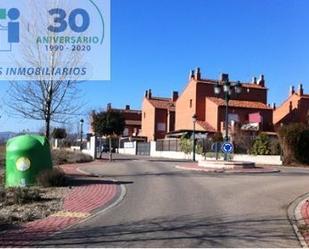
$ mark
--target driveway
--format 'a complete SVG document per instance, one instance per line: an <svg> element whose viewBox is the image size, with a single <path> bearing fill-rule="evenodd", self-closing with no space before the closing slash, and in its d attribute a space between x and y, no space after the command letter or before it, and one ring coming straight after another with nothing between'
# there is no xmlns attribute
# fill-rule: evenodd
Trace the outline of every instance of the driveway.
<svg viewBox="0 0 309 249"><path fill-rule="evenodd" d="M81 167L83 170L97 174L104 179L113 179L124 182L127 192L124 200L117 206L67 230L40 244L37 246L88 247L300 247L299 243L287 218L287 205L300 195L308 191L309 169L283 169L281 173L265 174L237 174L203 173L179 170L174 167L183 163L166 160L149 160L145 158L130 157L128 158L122 157L112 163L101 161L96 164Z"/></svg>

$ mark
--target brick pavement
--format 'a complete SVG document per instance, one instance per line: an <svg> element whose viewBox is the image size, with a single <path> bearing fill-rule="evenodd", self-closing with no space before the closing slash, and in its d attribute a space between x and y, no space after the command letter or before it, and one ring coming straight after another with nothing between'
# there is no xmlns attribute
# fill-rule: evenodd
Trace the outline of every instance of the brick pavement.
<svg viewBox="0 0 309 249"><path fill-rule="evenodd" d="M24 224L19 228L14 230L10 230L5 233L0 234L0 247L20 247L29 246L36 241L42 241L53 234L69 227L79 222L93 214L94 214L97 209L106 207L112 204L115 199L120 192L120 186L113 184L97 184L90 184L82 186L73 187L64 198L63 209L62 211L40 220L38 220ZM76 165L69 165L65 166L61 166L67 175L68 174L78 176L82 174L78 170Z"/></svg>
<svg viewBox="0 0 309 249"><path fill-rule="evenodd" d="M303 231L302 234L305 240L305 241L309 247L309 201L309 200L306 200L302 205L300 209L301 216L302 218L303 223L304 221L305 226L307 226L308 227L307 231Z"/></svg>

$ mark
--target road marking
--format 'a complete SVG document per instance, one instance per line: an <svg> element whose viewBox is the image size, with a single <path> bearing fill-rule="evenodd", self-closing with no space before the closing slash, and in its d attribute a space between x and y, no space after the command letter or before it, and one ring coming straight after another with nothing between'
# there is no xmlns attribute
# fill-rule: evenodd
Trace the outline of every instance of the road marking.
<svg viewBox="0 0 309 249"><path fill-rule="evenodd" d="M79 218L86 218L90 216L90 213L78 212L62 211L56 213L51 215L51 216L56 217L62 217Z"/></svg>

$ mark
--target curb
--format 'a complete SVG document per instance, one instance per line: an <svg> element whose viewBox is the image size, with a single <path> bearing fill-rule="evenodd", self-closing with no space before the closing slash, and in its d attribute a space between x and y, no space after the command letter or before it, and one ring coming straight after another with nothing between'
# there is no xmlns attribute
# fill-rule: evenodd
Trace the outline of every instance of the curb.
<svg viewBox="0 0 309 249"><path fill-rule="evenodd" d="M198 168L191 168L183 166L176 165L175 167L178 169L180 169L190 171L199 171L205 173L211 173L236 174L262 174L277 173L282 172L279 170L275 170L257 171L249 171L233 170L215 169L210 169L204 168L206 169Z"/></svg>
<svg viewBox="0 0 309 249"><path fill-rule="evenodd" d="M90 173L81 169L78 167L76 169L78 172L84 174L87 178L87 176L90 177L100 177L100 176L96 174Z"/></svg>
<svg viewBox="0 0 309 249"><path fill-rule="evenodd" d="M52 237L60 233L86 221L96 216L96 215L104 213L120 204L123 199L125 198L126 194L126 190L125 186L121 185L120 186L120 194L114 197L110 202L111 203L107 203L105 208L96 212L96 210L93 211L93 214L91 214L87 217L76 223L71 225L60 231L58 231L52 235ZM81 173L84 174L85 174L86 177L101 177L97 174L90 173L81 169L79 168L81 167L77 167L76 170ZM115 179L110 179L111 181L115 181Z"/></svg>
<svg viewBox="0 0 309 249"><path fill-rule="evenodd" d="M111 203L106 204L106 207L101 210L97 211L98 212L94 211L92 212L94 213L85 218L81 220L76 223L69 226L62 230L56 232L52 234L49 238L52 238L57 235L62 233L67 230L68 230L73 227L83 223L91 219L100 214L102 214L106 212L120 204L125 197L127 192L125 186L121 185L120 186L120 193L118 197L113 198L110 202ZM117 198L116 200L114 199ZM98 209L100 209L99 207Z"/></svg>
<svg viewBox="0 0 309 249"><path fill-rule="evenodd" d="M52 228L51 230L48 230L50 228L50 224L55 224L51 226L57 226L55 228L60 224L54 222L55 222L52 217L51 223L47 223L49 218L53 216L53 215L48 216L42 219L38 219L38 224L33 225L33 228L31 228L31 224L28 228L27 225L24 227L22 226L16 230L17 234L20 228L20 232L26 231L30 228L29 232L35 231L36 229L40 229L46 233L42 238L52 238L59 234L92 218L99 214L105 213L106 212L120 204L126 195L126 186L119 184L115 184L117 183L115 179L109 179L109 181L115 182L114 187L112 187L113 191L112 190L113 195L110 195L110 198L106 199L102 196L105 201L101 202L101 205L94 205L93 209L90 208L86 216L82 217L78 217L75 221L73 220L69 221L69 224L63 226L61 225L56 229ZM15 243L9 239L3 239L5 246L21 247L26 246L30 246L35 245L37 238L38 237L34 236L34 241L30 238L27 237L23 238ZM82 170L77 166L74 170L77 172L81 173L86 177L94 177L98 175L91 174ZM62 220L61 215L59 216L54 216L59 218L63 225L66 220ZM4 235L9 231L1 231L0 235ZM12 229L12 234L7 234L13 237L15 232ZM74 213L74 204L72 211L68 211L68 213ZM83 200L85 196L85 192L81 195ZM75 211L76 213L85 211ZM107 191L110 191L109 188L108 186ZM45 227L49 228L45 231ZM105 192L106 191L104 186L103 188ZM41 227L42 223L43 225L42 230ZM70 197L67 198L71 199Z"/></svg>
<svg viewBox="0 0 309 249"><path fill-rule="evenodd" d="M293 230L302 248L308 248L308 246L305 240L298 227L300 225L304 225L305 223L301 214L301 208L304 203L309 196L309 192L305 194L298 197L289 204L287 211L287 216L293 228Z"/></svg>

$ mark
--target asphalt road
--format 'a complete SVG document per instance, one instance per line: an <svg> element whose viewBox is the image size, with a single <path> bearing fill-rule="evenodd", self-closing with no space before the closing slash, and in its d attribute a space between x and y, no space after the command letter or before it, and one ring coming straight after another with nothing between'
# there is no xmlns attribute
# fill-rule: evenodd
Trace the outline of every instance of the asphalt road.
<svg viewBox="0 0 309 249"><path fill-rule="evenodd" d="M40 245L68 247L300 247L296 237L287 218L287 205L300 195L309 191L309 170L301 169L285 169L282 173L241 175L211 174L178 170L173 166L181 164L169 161L127 160L120 160L110 164L103 162L85 169L101 175L105 179L112 178L123 182L127 190L125 198L119 205L84 222L56 236Z"/></svg>

